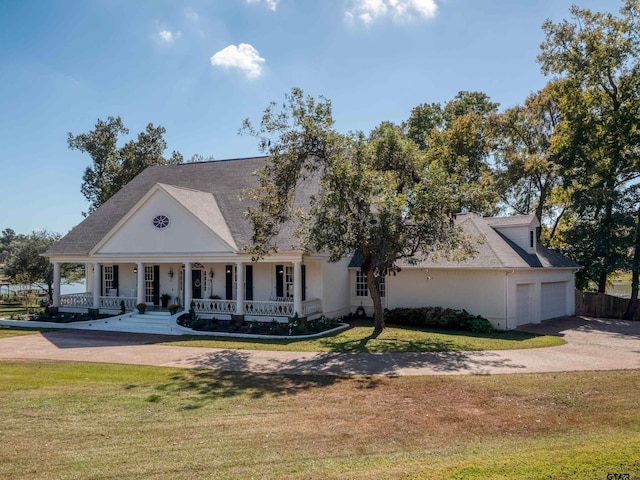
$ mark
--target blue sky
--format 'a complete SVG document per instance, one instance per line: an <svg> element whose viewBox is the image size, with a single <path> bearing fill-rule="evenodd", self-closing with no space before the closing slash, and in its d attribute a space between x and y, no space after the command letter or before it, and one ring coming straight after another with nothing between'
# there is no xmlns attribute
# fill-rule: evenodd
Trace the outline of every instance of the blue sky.
<svg viewBox="0 0 640 480"><path fill-rule="evenodd" d="M120 115L133 137L150 122L166 127L167 154L176 149L188 159L195 154L222 159L259 155L255 139L237 135L244 117L257 119L270 100L280 101L294 85L312 96L323 95L332 100L337 129L368 131L384 120L399 122L407 119L413 107L426 102L447 102L460 90L483 91L504 109L518 104L547 82L536 62L544 20L569 18L569 8L573 2L596 11L617 11L621 2L608 0L114 0L0 0L0 230L11 228L22 234L41 228L64 234L82 219L88 204L80 192L83 171L92 162L87 155L67 149L67 133L79 134L92 130L97 120Z"/></svg>

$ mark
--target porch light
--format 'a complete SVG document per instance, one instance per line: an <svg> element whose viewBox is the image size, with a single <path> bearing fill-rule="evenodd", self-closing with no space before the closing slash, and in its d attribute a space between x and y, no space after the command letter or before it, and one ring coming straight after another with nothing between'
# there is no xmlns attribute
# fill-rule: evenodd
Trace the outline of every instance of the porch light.
<svg viewBox="0 0 640 480"><path fill-rule="evenodd" d="M214 273L212 268L210 268L209 275L210 279L213 279L214 277Z"/></svg>
<svg viewBox="0 0 640 480"><path fill-rule="evenodd" d="M136 274L137 274L138 271L137 267L134 267L133 271L135 275Z"/></svg>
<svg viewBox="0 0 640 480"><path fill-rule="evenodd" d="M169 278L172 279L174 275L173 269L171 268L170 267L168 274Z"/></svg>

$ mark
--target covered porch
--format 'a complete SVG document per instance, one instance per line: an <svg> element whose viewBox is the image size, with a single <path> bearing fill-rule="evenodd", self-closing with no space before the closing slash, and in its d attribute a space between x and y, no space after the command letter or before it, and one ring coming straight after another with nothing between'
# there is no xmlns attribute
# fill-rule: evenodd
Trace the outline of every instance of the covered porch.
<svg viewBox="0 0 640 480"><path fill-rule="evenodd" d="M206 259L200 261L152 258L134 262L128 259L106 258L99 261L86 261L86 292L60 296L60 261L54 261L54 285L53 306L64 312L83 312L90 311L115 314L121 311L134 311L139 303L165 309L172 303L187 311L191 304L199 317L222 319L241 318L245 320L262 322L277 321L283 322L294 316L314 318L322 315L322 266L320 261L303 261L302 257L294 258L288 256L267 261L253 262L248 259Z"/></svg>

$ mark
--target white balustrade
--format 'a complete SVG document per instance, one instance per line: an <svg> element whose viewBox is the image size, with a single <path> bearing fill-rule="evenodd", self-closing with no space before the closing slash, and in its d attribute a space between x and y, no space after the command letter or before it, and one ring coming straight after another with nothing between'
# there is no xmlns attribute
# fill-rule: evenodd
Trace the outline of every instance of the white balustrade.
<svg viewBox="0 0 640 480"><path fill-rule="evenodd" d="M244 301L244 311L245 315L290 317L294 314L293 307L293 301L289 298L283 297L276 300L264 301L250 300ZM201 314L232 314L236 313L236 300L207 299L193 299L193 303L195 312ZM305 316L322 312L321 299L312 299L302 302L302 308L303 312L301 314Z"/></svg>
<svg viewBox="0 0 640 480"><path fill-rule="evenodd" d="M120 297L104 296L100 296L99 299L99 308L112 309L121 309L121 302L124 301L124 305L126 310L134 310L136 303L136 297Z"/></svg>
<svg viewBox="0 0 640 480"><path fill-rule="evenodd" d="M302 302L303 315L306 316L313 314L322 312L322 307L320 299L309 299L311 300L306 300Z"/></svg>
<svg viewBox="0 0 640 480"><path fill-rule="evenodd" d="M196 313L207 314L234 314L236 311L237 302L233 300L211 299L193 299L194 310Z"/></svg>
<svg viewBox="0 0 640 480"><path fill-rule="evenodd" d="M250 315L279 316L293 316L293 302L275 301L245 301L244 304L245 314Z"/></svg>
<svg viewBox="0 0 640 480"><path fill-rule="evenodd" d="M88 292L86 293L68 294L60 296L60 307L83 307L92 308L92 293Z"/></svg>

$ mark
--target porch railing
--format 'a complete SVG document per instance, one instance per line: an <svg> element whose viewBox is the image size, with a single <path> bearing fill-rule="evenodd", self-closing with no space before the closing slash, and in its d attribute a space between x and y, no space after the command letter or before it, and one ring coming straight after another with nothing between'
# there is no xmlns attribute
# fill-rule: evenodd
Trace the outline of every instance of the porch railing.
<svg viewBox="0 0 640 480"><path fill-rule="evenodd" d="M93 295L90 291L85 293L67 294L60 296L60 306L63 307L89 308L93 308ZM126 297L100 296L98 307L105 309L121 309L121 301L124 301L126 310L134 310L137 299L134 297Z"/></svg>
<svg viewBox="0 0 640 480"><path fill-rule="evenodd" d="M273 301L257 301L254 300L250 301L245 301L244 304L245 314L251 315L274 316L286 316L288 317L293 315L293 302Z"/></svg>
<svg viewBox="0 0 640 480"><path fill-rule="evenodd" d="M124 305L126 310L134 310L137 301L136 297L122 297L104 296L100 296L99 299L99 308L112 309L121 309L121 301L124 301Z"/></svg>
<svg viewBox="0 0 640 480"><path fill-rule="evenodd" d="M226 314L234 314L236 311L236 300L208 299L193 299L194 307L194 311L197 313Z"/></svg>
<svg viewBox="0 0 640 480"><path fill-rule="evenodd" d="M65 294L60 296L60 307L82 307L91 308L93 303L93 298L92 293L89 292L87 293Z"/></svg>
<svg viewBox="0 0 640 480"><path fill-rule="evenodd" d="M274 301L246 300L244 303L244 313L250 315L280 317L289 317L294 315L294 306L292 301L286 301L280 300ZM235 300L207 299L193 299L193 303L195 312L201 314L235 314L237 304ZM302 310L301 314L305 316L322 312L321 303L321 299L312 299L302 302Z"/></svg>
<svg viewBox="0 0 640 480"><path fill-rule="evenodd" d="M306 316L313 314L322 312L322 303L320 299L309 299L311 300L306 300L302 302L303 315Z"/></svg>

